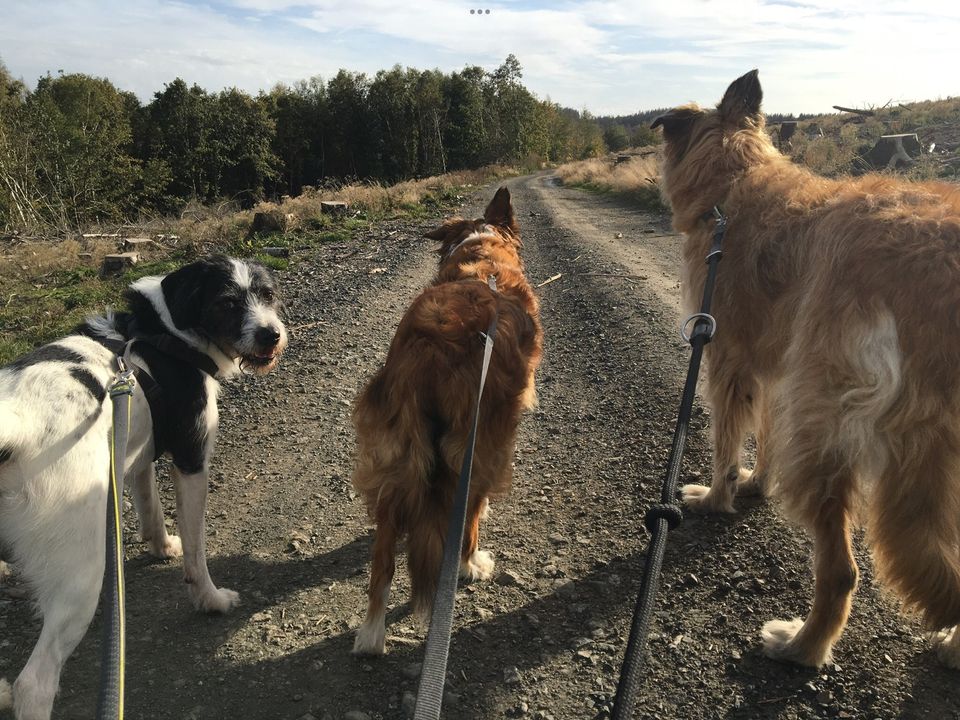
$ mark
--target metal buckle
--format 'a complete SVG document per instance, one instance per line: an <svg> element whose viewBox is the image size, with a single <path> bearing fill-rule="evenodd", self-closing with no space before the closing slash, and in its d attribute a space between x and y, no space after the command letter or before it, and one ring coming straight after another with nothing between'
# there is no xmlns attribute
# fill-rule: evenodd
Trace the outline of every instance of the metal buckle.
<svg viewBox="0 0 960 720"><path fill-rule="evenodd" d="M112 398L117 395L127 394L131 394L136 384L136 380L134 374L134 369L128 365L122 356L117 356L118 373L108 389L109 394Z"/></svg>

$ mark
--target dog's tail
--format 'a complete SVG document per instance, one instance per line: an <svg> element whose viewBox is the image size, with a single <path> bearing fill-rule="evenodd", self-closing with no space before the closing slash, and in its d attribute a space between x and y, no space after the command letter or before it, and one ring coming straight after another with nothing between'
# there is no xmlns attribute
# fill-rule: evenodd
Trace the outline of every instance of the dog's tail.
<svg viewBox="0 0 960 720"><path fill-rule="evenodd" d="M5 710L13 707L13 696L12 689L8 681L0 677L0 710Z"/></svg>
<svg viewBox="0 0 960 720"><path fill-rule="evenodd" d="M958 519L960 515L960 490L955 482L960 470L960 458L955 450L960 444L955 428L940 428L952 436L949 442L936 443L924 438L919 442L907 432L901 437L914 446L906 457L896 451L871 496L868 532L878 578L896 592L903 602L905 609L919 614L926 630L939 630L960 624L960 556L957 551Z"/></svg>

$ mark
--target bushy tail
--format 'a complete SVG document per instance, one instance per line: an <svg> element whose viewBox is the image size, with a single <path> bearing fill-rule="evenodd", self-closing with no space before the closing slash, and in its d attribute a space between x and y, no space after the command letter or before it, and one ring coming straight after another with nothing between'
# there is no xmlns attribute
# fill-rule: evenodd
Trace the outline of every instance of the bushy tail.
<svg viewBox="0 0 960 720"><path fill-rule="evenodd" d="M871 501L870 535L877 577L896 591L907 610L919 613L926 630L937 630L957 625L960 621L960 555L957 550L957 519L960 515L960 491L955 484L960 469L955 450L948 441L926 450L913 463L888 466Z"/></svg>
<svg viewBox="0 0 960 720"><path fill-rule="evenodd" d="M12 688L7 680L0 678L0 710L5 710L13 707L13 699Z"/></svg>

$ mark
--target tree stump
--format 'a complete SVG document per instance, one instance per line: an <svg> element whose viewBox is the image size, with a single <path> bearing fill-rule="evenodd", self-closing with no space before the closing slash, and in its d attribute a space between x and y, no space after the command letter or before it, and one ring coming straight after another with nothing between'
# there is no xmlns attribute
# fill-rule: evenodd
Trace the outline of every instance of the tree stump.
<svg viewBox="0 0 960 720"><path fill-rule="evenodd" d="M784 121L780 123L778 134L778 145L782 146L784 143L788 143L795 133L797 129L797 121Z"/></svg>
<svg viewBox="0 0 960 720"><path fill-rule="evenodd" d="M341 216L345 216L349 208L348 203L341 201L321 201L321 214L329 214L336 217Z"/></svg>
<svg viewBox="0 0 960 720"><path fill-rule="evenodd" d="M922 149L916 133L907 133L905 134L886 135L880 137L873 148L863 157L873 168L882 169L894 169L901 166L910 166L916 158L920 156Z"/></svg>
<svg viewBox="0 0 960 720"><path fill-rule="evenodd" d="M285 231L287 226L287 218L285 214L279 210L267 210L269 211L256 212L253 219L250 230L250 234L261 233L267 234L272 233L281 233Z"/></svg>
<svg viewBox="0 0 960 720"><path fill-rule="evenodd" d="M140 257L138 253L133 251L115 254L110 254L105 256L101 267L101 276L116 274L133 267L139 261Z"/></svg>

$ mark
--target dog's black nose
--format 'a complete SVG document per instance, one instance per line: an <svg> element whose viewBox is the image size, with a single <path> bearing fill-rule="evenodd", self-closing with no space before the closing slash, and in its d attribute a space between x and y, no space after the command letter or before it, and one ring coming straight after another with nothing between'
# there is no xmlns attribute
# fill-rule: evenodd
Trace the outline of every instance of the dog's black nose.
<svg viewBox="0 0 960 720"><path fill-rule="evenodd" d="M277 344L281 336L280 332L276 328L270 327L262 327L256 331L254 338L257 343L264 347L271 347Z"/></svg>

